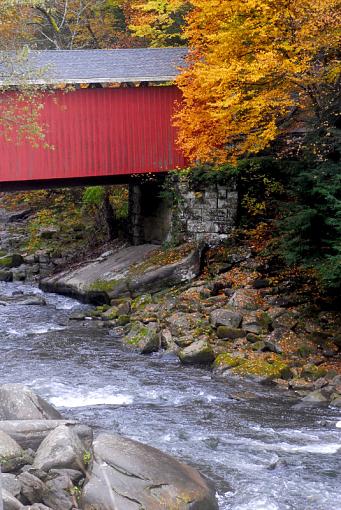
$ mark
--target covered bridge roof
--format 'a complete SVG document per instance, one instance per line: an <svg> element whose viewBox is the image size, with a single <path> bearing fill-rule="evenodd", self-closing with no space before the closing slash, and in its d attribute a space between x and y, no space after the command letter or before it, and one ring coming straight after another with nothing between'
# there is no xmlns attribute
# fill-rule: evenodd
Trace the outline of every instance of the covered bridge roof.
<svg viewBox="0 0 341 510"><path fill-rule="evenodd" d="M48 50L38 51L32 50L24 57L14 60L10 53L2 52L0 59L0 84L15 85L22 81L34 84L52 84L56 85L62 83L70 84L93 83L158 82L173 81L179 73L179 67L184 66L187 48L144 48L140 49L81 50Z"/></svg>

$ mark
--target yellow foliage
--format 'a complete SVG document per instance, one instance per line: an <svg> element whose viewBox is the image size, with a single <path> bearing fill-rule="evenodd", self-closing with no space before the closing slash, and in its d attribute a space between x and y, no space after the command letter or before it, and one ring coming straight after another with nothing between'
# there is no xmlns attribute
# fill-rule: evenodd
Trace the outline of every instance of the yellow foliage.
<svg viewBox="0 0 341 510"><path fill-rule="evenodd" d="M185 32L190 44L189 68L179 77L178 84L183 93L184 107L176 117L176 125L180 128L179 143L192 162L199 160L220 162L250 153L257 153L269 145L281 131L282 124L296 108L318 107L318 97L321 85L336 78L337 52L340 45L339 16L340 0L301 0L297 2L290 0L191 0L194 8L188 17L188 24Z"/></svg>
<svg viewBox="0 0 341 510"><path fill-rule="evenodd" d="M184 23L184 19L190 8L191 2L184 0L134 0L132 7L132 14L130 28L137 37L144 38L149 45L154 47L165 46L177 46L185 43L185 38L182 32L182 28Z"/></svg>

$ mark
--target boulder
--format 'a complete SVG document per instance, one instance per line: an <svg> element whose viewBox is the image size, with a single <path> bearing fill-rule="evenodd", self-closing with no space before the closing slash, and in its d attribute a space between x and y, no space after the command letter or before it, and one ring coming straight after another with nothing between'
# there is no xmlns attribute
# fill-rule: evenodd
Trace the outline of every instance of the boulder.
<svg viewBox="0 0 341 510"><path fill-rule="evenodd" d="M33 465L33 468L47 471L51 469L59 469L65 468L85 471L85 465L84 458L86 453L86 449L75 431L71 428L65 425L61 425L48 434L37 450Z"/></svg>
<svg viewBox="0 0 341 510"><path fill-rule="evenodd" d="M259 297L257 290L253 289L237 289L230 299L228 303L229 305L242 310L247 310L252 311L256 310L260 308Z"/></svg>
<svg viewBox="0 0 341 510"><path fill-rule="evenodd" d="M195 313L175 312L170 316L166 319L166 323L173 336L180 336L189 331L203 325L203 316L199 313Z"/></svg>
<svg viewBox="0 0 341 510"><path fill-rule="evenodd" d="M241 324L243 318L241 314L237 312L226 309L218 309L212 311L210 315L210 321L213 327L225 326L231 328L239 328Z"/></svg>
<svg viewBox="0 0 341 510"><path fill-rule="evenodd" d="M13 273L12 271L4 270L0 270L0 282L12 282L13 280Z"/></svg>
<svg viewBox="0 0 341 510"><path fill-rule="evenodd" d="M12 304L26 306L30 305L33 306L42 306L46 305L46 301L43 296L38 295L34 294L19 294L21 295L5 296L0 296L0 303L6 306Z"/></svg>
<svg viewBox="0 0 341 510"><path fill-rule="evenodd" d="M0 386L0 420L22 420L61 419L62 417L60 413L51 405L33 392L27 387L21 384L5 384Z"/></svg>
<svg viewBox="0 0 341 510"><path fill-rule="evenodd" d="M160 334L158 330L158 326L156 323L152 322L145 325L140 322L134 322L130 331L128 335L123 339L124 343L128 346L139 350L141 354L147 354L158 351L160 347L161 343Z"/></svg>
<svg viewBox="0 0 341 510"><path fill-rule="evenodd" d="M93 432L91 428L71 420L10 420L6 421L0 421L0 430L5 432L23 448L29 448L35 451L48 434L57 427L61 425L67 426L73 429L80 438L87 449L91 448Z"/></svg>
<svg viewBox="0 0 341 510"><path fill-rule="evenodd" d="M156 263L153 257L153 252L160 249L159 245L146 244L137 246L120 247L108 257L78 267L43 279L40 284L42 289L49 292L57 292L73 296L84 301L96 304L109 303L123 296L133 298L150 292L155 293L161 290L190 281L200 274L202 254L205 245L197 247L190 246L186 252L178 248L178 259L173 263L168 263L167 254L160 256L160 261Z"/></svg>
<svg viewBox="0 0 341 510"><path fill-rule="evenodd" d="M260 334L261 333L267 333L270 327L272 320L270 316L266 312L260 311L247 312L249 313L244 314L243 319L242 328L248 333Z"/></svg>
<svg viewBox="0 0 341 510"><path fill-rule="evenodd" d="M182 363L187 364L193 364L210 363L214 361L215 357L213 350L211 346L207 340L199 340L194 342L190 345L182 349L177 353Z"/></svg>
<svg viewBox="0 0 341 510"><path fill-rule="evenodd" d="M34 475L28 472L24 472L19 475L18 479L21 485L21 493L27 500L30 503L42 502L43 495L46 489L44 482Z"/></svg>
<svg viewBox="0 0 341 510"><path fill-rule="evenodd" d="M4 432L0 430L0 464L3 472L14 472L16 471L30 460L29 455L26 455L17 442Z"/></svg>
<svg viewBox="0 0 341 510"><path fill-rule="evenodd" d="M1 473L1 481L2 489L6 490L8 493L15 497L19 496L19 495L21 491L21 484L20 482L14 474L5 473Z"/></svg>
<svg viewBox="0 0 341 510"><path fill-rule="evenodd" d="M3 510L20 510L24 508L23 504L10 493L7 490L3 489L2 492L2 496Z"/></svg>
<svg viewBox="0 0 341 510"><path fill-rule="evenodd" d="M314 406L324 404L328 402L327 396L323 395L323 391L317 390L310 393L302 399L300 405Z"/></svg>
<svg viewBox="0 0 341 510"><path fill-rule="evenodd" d="M0 267L5 268L14 268L18 267L23 264L23 258L21 255L17 254L11 254L0 257Z"/></svg>
<svg viewBox="0 0 341 510"><path fill-rule="evenodd" d="M100 434L94 442L94 464L92 473L81 494L80 506L84 510L137 510L144 508L151 510L169 509L186 510L217 510L218 506L216 501L214 488L195 470L156 449L117 435L105 434Z"/></svg>
<svg viewBox="0 0 341 510"><path fill-rule="evenodd" d="M51 508L44 505L45 504L38 503L36 503L32 505L27 509L30 510L51 510Z"/></svg>
<svg viewBox="0 0 341 510"><path fill-rule="evenodd" d="M217 329L217 334L218 338L222 339L231 340L236 340L234 339L245 337L246 333L244 330L236 328L225 326L219 326Z"/></svg>
<svg viewBox="0 0 341 510"><path fill-rule="evenodd" d="M2 431L0 431L0 458L9 458L13 457L22 455L22 450L18 443L9 436L9 435Z"/></svg>
<svg viewBox="0 0 341 510"><path fill-rule="evenodd" d="M166 350L175 352L179 349L178 348L169 329L167 328L166 328L161 331L161 347Z"/></svg>
<svg viewBox="0 0 341 510"><path fill-rule="evenodd" d="M55 510L70 510L74 507L73 503L73 499L71 495L73 484L69 476L62 474L63 475L58 475L54 478L46 482L46 490L43 495L43 503Z"/></svg>

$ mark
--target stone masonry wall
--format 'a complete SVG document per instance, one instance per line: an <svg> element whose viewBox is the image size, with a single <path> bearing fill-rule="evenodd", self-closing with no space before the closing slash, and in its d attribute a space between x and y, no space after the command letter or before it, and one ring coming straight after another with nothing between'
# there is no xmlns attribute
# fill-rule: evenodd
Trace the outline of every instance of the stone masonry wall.
<svg viewBox="0 0 341 510"><path fill-rule="evenodd" d="M177 234L183 241L202 240L206 240L209 242L218 242L226 239L231 231L235 226L236 222L238 203L238 193L234 182L223 186L215 184L200 188L192 189L189 180L183 178L178 181L178 189L179 197L177 209L173 213L173 236Z"/></svg>
<svg viewBox="0 0 341 510"><path fill-rule="evenodd" d="M238 203L238 196L235 181L225 185L211 184L192 184L188 174L184 173L170 174L164 181L160 178L149 182L135 180L130 186L129 203L129 213L130 235L131 242L136 245L146 243L161 244L165 242L172 244L190 241L199 241L204 240L211 243L216 243L227 238L235 226L236 222Z"/></svg>

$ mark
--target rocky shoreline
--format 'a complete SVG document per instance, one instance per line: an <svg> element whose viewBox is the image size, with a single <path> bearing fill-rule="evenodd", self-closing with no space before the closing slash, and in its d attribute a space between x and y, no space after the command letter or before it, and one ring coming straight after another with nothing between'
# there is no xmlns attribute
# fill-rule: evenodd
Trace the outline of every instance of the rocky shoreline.
<svg viewBox="0 0 341 510"><path fill-rule="evenodd" d="M26 508L32 510L134 510L145 508L158 510L162 508L182 510L218 510L213 485L201 476L199 472L154 448L109 432L100 433L94 438L92 428L70 420L65 420L57 410L26 387L18 384L0 385L0 453L2 496L4 510L18 510Z"/></svg>
<svg viewBox="0 0 341 510"><path fill-rule="evenodd" d="M118 328L126 347L146 354L162 349L173 353L185 364L209 364L217 377L250 377L259 382L271 382L295 391L302 400L302 405L330 404L336 407L341 407L341 318L336 312L313 308L310 302L309 290L304 294L290 277L279 283L277 274L272 275L263 258L253 254L251 246L231 242L225 246L211 249L205 244L187 244L175 249L164 250L157 246L145 245L134 247L119 243L85 262L69 267L66 259L54 261L48 252L26 255L7 251L0 260L12 267L3 267L0 278L6 281L35 279L43 290L68 295L100 306L88 316L71 317L75 320L91 319L97 321L99 327ZM22 224L27 215L23 210L18 219L18 213L5 217L5 226L16 225L16 230L26 228ZM202 274L204 256L211 258L209 272ZM5 300L0 300L0 305L6 306ZM3 238L0 247L5 248Z"/></svg>
<svg viewBox="0 0 341 510"><path fill-rule="evenodd" d="M341 408L341 361L340 316L324 310L312 315L308 302L295 292L288 292L286 285L283 291L262 276L254 267L259 262L246 251L235 250L232 246L228 269L221 274L198 276L200 264L196 263L195 270L188 272L184 280L171 287L160 278L153 292L142 292L150 289L143 284L128 289L119 283L106 289L102 280L94 285L101 285L105 296L101 305L89 314L72 316L71 320L95 320L99 327L116 328L126 348L136 350L142 354L148 354L163 349L176 355L183 364L206 364L212 367L214 375L219 378L250 377L256 382L273 383L296 392L301 401L301 405L329 405ZM161 267L162 259L159 249L156 256L152 251L148 260L132 266L135 282L154 281L158 272L157 257ZM67 278L80 281L84 273L78 269L43 280L43 288L58 292ZM177 261L170 264L172 268L182 266L184 259L179 256ZM93 284L88 296L90 302L94 288ZM91 266L86 266L86 273L91 272Z"/></svg>

